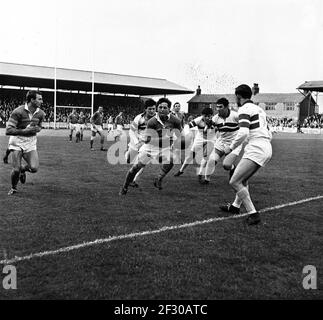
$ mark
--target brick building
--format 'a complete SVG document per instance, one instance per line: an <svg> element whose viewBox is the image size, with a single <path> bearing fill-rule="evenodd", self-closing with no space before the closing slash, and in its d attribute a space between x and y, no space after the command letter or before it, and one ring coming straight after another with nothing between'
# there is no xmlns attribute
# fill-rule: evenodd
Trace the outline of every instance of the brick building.
<svg viewBox="0 0 323 320"><path fill-rule="evenodd" d="M252 98L253 102L257 104L265 110L268 116L281 119L284 118L292 119L296 121L299 120L303 121L308 116L312 115L319 111L311 94L304 95L301 93L258 93L256 92L260 89L256 86L253 87L258 90L254 90L255 94ZM188 101L188 112L191 114L200 114L204 107L211 107L214 111L216 102L219 98L224 97L230 102L230 107L237 109L235 94L202 94L199 86L195 96Z"/></svg>

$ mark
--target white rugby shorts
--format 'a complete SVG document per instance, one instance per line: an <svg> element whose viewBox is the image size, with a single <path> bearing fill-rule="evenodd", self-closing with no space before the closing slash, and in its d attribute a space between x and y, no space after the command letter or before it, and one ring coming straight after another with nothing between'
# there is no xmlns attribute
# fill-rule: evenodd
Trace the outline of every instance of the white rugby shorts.
<svg viewBox="0 0 323 320"><path fill-rule="evenodd" d="M245 145L244 153L242 157L243 158L251 160L261 166L265 166L270 160L272 156L272 146L270 140L265 138L260 138L262 139L254 139L248 142L246 146Z"/></svg>
<svg viewBox="0 0 323 320"><path fill-rule="evenodd" d="M69 126L70 130L75 130L76 128L76 124L74 124L70 123Z"/></svg>
<svg viewBox="0 0 323 320"><path fill-rule="evenodd" d="M34 136L29 137L21 136L10 136L8 146L9 150L15 150L22 151L25 153L27 153L34 150L37 150L37 139L36 135Z"/></svg>
<svg viewBox="0 0 323 320"><path fill-rule="evenodd" d="M147 164L152 161L156 164L159 163L159 159L161 158L162 159L162 163L169 163L171 158L173 154L171 148L172 147L160 148L159 148L150 144L145 144L139 149L138 160L138 161L146 165Z"/></svg>
<svg viewBox="0 0 323 320"><path fill-rule="evenodd" d="M91 124L91 131L96 133L100 133L100 135L103 131L102 125L95 125Z"/></svg>

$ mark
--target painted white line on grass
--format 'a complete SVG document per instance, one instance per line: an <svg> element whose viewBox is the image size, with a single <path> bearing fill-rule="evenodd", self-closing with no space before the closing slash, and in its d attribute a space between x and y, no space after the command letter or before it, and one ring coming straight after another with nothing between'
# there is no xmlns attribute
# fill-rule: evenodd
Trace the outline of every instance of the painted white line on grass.
<svg viewBox="0 0 323 320"><path fill-rule="evenodd" d="M94 241L86 242L71 246L60 248L56 250L46 251L32 254L20 257L17 256L11 259L0 260L0 265L11 264L39 257L50 256L68 252L79 249L96 245L101 244L108 243L113 241L133 238L140 237L147 235L151 235L173 230L187 228L210 223L215 222L236 219L247 216L248 212L243 214L235 215L224 217L218 217L200 221L196 221L191 223L187 223L180 225L170 226L166 226L159 229L127 234L116 236L111 236L107 238L102 239L98 239ZM323 195L309 198L272 207L265 208L258 211L261 213L272 211L283 208L297 205L316 200L323 199Z"/></svg>

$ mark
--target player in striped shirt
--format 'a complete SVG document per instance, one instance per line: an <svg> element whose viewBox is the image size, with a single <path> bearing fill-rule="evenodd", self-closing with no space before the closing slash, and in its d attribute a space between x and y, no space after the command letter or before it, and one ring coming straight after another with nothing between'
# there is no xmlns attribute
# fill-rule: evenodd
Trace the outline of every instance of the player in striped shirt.
<svg viewBox="0 0 323 320"><path fill-rule="evenodd" d="M103 151L107 151L104 147L104 137L102 123L103 125L103 107L100 106L96 112L95 112L91 118L90 123L91 121L91 132L92 132L91 136L90 145L91 151L94 151L93 144L96 134L97 132L100 136L100 140L101 146L100 150Z"/></svg>
<svg viewBox="0 0 323 320"><path fill-rule="evenodd" d="M248 183L249 179L257 172L259 168L266 165L270 160L272 155L271 136L267 123L266 114L263 109L255 104L250 100L252 96L252 90L248 85L242 84L235 89L236 100L239 108L238 112L239 116L239 130L235 138L232 142L230 146L226 147L225 154L229 154L234 150L240 146L247 140L243 155L235 170L233 175L230 180L230 184L236 193L235 201L227 206L220 206L222 210L236 214L240 213L240 207L242 203L249 215L246 221L249 226L260 223L260 216L254 206L249 194Z"/></svg>
<svg viewBox="0 0 323 320"><path fill-rule="evenodd" d="M183 174L185 169L188 165L193 163L194 153L196 158L201 158L200 167L198 171L198 178L200 183L202 182L202 178L204 174L204 169L207 162L205 159L212 151L215 140L215 133L214 126L212 122L213 110L209 107L207 107L202 110L202 116L199 116L189 123L189 128L192 129L197 127L198 129L195 135L193 144L180 169L174 176L178 177Z"/></svg>
<svg viewBox="0 0 323 320"><path fill-rule="evenodd" d="M12 155L13 169L11 173L11 181L12 187L8 193L8 195L12 195L16 193L19 180L23 185L26 181L26 172L35 173L38 171L39 165L39 161L37 149L37 139L36 134L42 130L42 123L45 117L45 113L40 108L43 102L42 95L39 91L27 91L26 100L26 104L15 109L13 111L7 123L6 134L10 136L9 143L9 149L12 150ZM22 164L22 159L25 159L26 164Z"/></svg>
<svg viewBox="0 0 323 320"><path fill-rule="evenodd" d="M216 108L218 112L212 119L213 124L218 132L219 135L215 142L213 151L207 161L205 172L205 179L201 184L208 184L210 180L211 174L214 172L215 166L219 161L225 154L225 147L230 146L237 133L239 129L239 116L237 112L229 109L229 101L225 98L220 98L216 103ZM224 159L223 165L226 170L232 170L231 174L233 174L233 164L238 157L240 153L242 145L240 146Z"/></svg>
<svg viewBox="0 0 323 320"><path fill-rule="evenodd" d="M156 103L153 99L149 99L145 101L145 111L142 113L136 116L130 126L129 134L130 138L130 141L128 145L128 149L125 155L127 163L133 163L137 157L139 152L140 147L144 144L145 138L145 133L147 126L148 121L155 116L156 112ZM143 168L137 173L131 184L129 185L134 187L138 187L138 182L137 184L138 179L142 172L144 168Z"/></svg>

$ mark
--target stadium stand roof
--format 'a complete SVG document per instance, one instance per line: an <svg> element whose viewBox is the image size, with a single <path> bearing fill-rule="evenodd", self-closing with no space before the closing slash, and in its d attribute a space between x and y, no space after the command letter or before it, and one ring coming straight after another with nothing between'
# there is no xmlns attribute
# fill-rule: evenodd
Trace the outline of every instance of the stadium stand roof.
<svg viewBox="0 0 323 320"><path fill-rule="evenodd" d="M297 89L302 90L314 91L319 92L323 92L323 81L306 81L306 82L299 86Z"/></svg>
<svg viewBox="0 0 323 320"><path fill-rule="evenodd" d="M300 93L260 93L250 98L256 103L284 103L288 102L299 103L304 99L304 95ZM234 94L199 94L201 95L196 95L189 100L188 103L215 103L219 98L224 97L231 103L236 103L236 99Z"/></svg>
<svg viewBox="0 0 323 320"><path fill-rule="evenodd" d="M107 73L98 72L94 72L94 91L102 93L123 94L127 94L143 96L148 95L181 94L187 94L195 92L165 79ZM49 67L8 63L0 62L0 85L6 86L29 87L54 89L55 67ZM57 89L92 92L92 71L86 71L60 68L56 68Z"/></svg>

